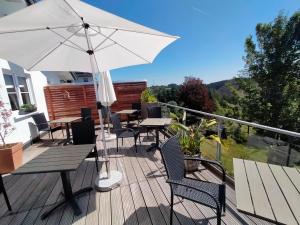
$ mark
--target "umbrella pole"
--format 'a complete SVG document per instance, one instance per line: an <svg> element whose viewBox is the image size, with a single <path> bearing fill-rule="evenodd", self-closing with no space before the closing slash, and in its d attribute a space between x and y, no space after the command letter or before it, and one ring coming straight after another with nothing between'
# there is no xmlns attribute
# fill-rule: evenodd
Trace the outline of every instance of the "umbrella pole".
<svg viewBox="0 0 300 225"><path fill-rule="evenodd" d="M83 25L87 42L88 48L90 49L86 52L89 54L90 58L92 72L93 76L95 92L97 103L97 108L100 121L100 125L102 134L102 139L104 150L106 165L107 173L100 173L97 177L95 181L95 188L100 191L109 191L119 186L120 186L122 179L122 175L123 174L118 171L110 171L109 159L108 158L106 142L104 127L104 126L101 109L98 108L99 104L99 98L97 84L97 79L96 75L99 74L99 79L101 79L99 66L98 66L94 53L92 44L90 39L89 32L89 24L85 23L84 22L82 17L82 19Z"/></svg>

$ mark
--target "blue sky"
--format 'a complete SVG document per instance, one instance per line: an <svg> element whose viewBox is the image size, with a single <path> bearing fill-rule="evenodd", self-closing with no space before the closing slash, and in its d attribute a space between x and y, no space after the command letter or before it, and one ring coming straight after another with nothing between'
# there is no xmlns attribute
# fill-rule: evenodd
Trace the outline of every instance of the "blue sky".
<svg viewBox="0 0 300 225"><path fill-rule="evenodd" d="M260 22L271 22L278 14L282 9L288 16L300 9L300 0L84 0L85 2L130 20L172 35L180 36L181 38L169 46L160 53L153 64L134 66L111 71L112 79L116 81L137 80L147 80L149 85L156 85L172 83L182 83L185 76L193 76L201 78L206 83L213 82L234 77L243 67L244 45L245 38L250 34L255 35L255 25Z"/></svg>

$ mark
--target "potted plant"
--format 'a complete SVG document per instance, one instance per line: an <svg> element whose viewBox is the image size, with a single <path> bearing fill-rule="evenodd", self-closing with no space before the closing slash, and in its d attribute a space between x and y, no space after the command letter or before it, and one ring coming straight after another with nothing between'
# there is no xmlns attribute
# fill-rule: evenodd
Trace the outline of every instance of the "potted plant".
<svg viewBox="0 0 300 225"><path fill-rule="evenodd" d="M21 165L22 165L23 159L23 144L21 143L6 143L5 138L15 129L12 125L10 121L11 120L12 112L10 109L6 109L4 103L1 99L0 102L0 140L1 138L2 145L0 145L0 174L10 173L11 172L16 169Z"/></svg>
<svg viewBox="0 0 300 225"><path fill-rule="evenodd" d="M147 118L148 114L147 109L147 107L154 105L158 105L158 101L156 97L153 94L149 88L148 88L142 92L141 97L141 112L142 118Z"/></svg>
<svg viewBox="0 0 300 225"><path fill-rule="evenodd" d="M29 113L34 112L38 109L37 108L34 104L25 104L21 106L19 112L20 115L28 114Z"/></svg>
<svg viewBox="0 0 300 225"><path fill-rule="evenodd" d="M218 143L222 143L221 142L220 138L216 135L210 135L206 137L204 134L209 127L213 126L217 123L215 119L211 120L201 119L201 120L199 124L188 127L180 123L174 123L171 128L179 133L179 140L181 147L182 150L185 155L191 157L201 157L201 144L207 139L212 139L218 142ZM188 172L194 172L198 170L199 165L199 161L193 160L185 160L185 170Z"/></svg>

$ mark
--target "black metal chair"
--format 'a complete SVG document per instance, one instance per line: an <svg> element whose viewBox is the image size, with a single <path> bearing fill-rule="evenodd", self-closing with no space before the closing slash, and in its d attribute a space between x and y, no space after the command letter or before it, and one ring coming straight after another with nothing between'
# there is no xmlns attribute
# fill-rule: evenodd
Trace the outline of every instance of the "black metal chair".
<svg viewBox="0 0 300 225"><path fill-rule="evenodd" d="M123 144L123 139L126 138L133 137L134 139L135 145L135 149L137 153L137 146L136 144L138 137L141 144L140 137L139 133L140 134L138 130L136 130L129 128L123 128L121 123L120 118L118 114L114 114L111 116L111 120L113 125L113 131L116 135L117 150L118 152L118 141L120 137L122 140L122 146Z"/></svg>
<svg viewBox="0 0 300 225"><path fill-rule="evenodd" d="M73 138L73 143L74 145L87 144L95 144L97 136L95 134L95 128L94 121L92 120L87 120L85 121L79 122L75 122L71 123L72 134ZM88 158L95 158L95 160L97 172L99 172L98 163L98 155L97 148L95 145L94 151L90 153L87 157Z"/></svg>
<svg viewBox="0 0 300 225"><path fill-rule="evenodd" d="M81 113L82 121L88 120L92 120L92 115L91 108L81 108Z"/></svg>
<svg viewBox="0 0 300 225"><path fill-rule="evenodd" d="M62 130L62 133L64 137L63 129L61 125L59 126L51 126L46 119L45 114L44 113L40 113L32 115L32 117L39 132L44 131L48 132L49 134L49 139L51 134L51 138L53 142L54 141L53 136L53 132L57 131L58 130Z"/></svg>
<svg viewBox="0 0 300 225"><path fill-rule="evenodd" d="M139 124L139 122L140 122L142 118L141 117L141 103L132 103L132 109L137 110L135 113L131 114L128 115L128 120L130 121L137 120Z"/></svg>
<svg viewBox="0 0 300 225"><path fill-rule="evenodd" d="M225 204L226 198L225 193L226 187L225 183L226 175L224 168L217 162L198 158L185 157L181 150L180 144L179 143L178 136L173 136L164 143L161 147L161 152L163 160L166 170L168 178L166 182L170 184L171 192L171 205L170 220L170 224L173 224L173 213L174 195L202 204L211 208L215 209L217 214L217 224L220 225L221 223L221 211L225 212ZM220 184L185 177L185 171L184 160L195 160L206 163L215 165L215 166L219 167L222 172L222 183Z"/></svg>
<svg viewBox="0 0 300 225"><path fill-rule="evenodd" d="M0 194L3 193L6 204L9 211L12 211L12 209L7 195L3 181L2 174L0 174Z"/></svg>
<svg viewBox="0 0 300 225"><path fill-rule="evenodd" d="M160 106L151 106L147 108L148 116L148 118L162 118L162 111Z"/></svg>

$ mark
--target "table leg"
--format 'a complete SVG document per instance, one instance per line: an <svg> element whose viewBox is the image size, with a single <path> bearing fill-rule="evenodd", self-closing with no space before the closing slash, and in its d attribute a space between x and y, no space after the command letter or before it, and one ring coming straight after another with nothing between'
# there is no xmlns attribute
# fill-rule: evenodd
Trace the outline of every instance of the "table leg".
<svg viewBox="0 0 300 225"><path fill-rule="evenodd" d="M61 172L61 177L63 186L64 194L64 199L59 202L50 209L43 214L42 214L41 218L42 220L46 218L54 211L60 206L66 203L70 204L72 208L75 215L77 216L81 214L81 211L75 199L78 196L82 194L90 191L94 188L90 187L88 187L80 190L74 193L73 194L70 180L70 176L68 171L65 171Z"/></svg>
<svg viewBox="0 0 300 225"><path fill-rule="evenodd" d="M155 138L156 140L154 144L153 142L148 150L147 148L147 152L149 152L153 150L157 150L156 149L160 150L159 143L159 127L156 127L155 130Z"/></svg>
<svg viewBox="0 0 300 225"><path fill-rule="evenodd" d="M12 211L12 209L7 195L3 181L2 174L0 174L0 193L3 193L5 200L7 206L9 211Z"/></svg>

